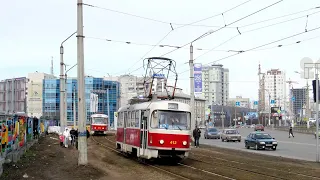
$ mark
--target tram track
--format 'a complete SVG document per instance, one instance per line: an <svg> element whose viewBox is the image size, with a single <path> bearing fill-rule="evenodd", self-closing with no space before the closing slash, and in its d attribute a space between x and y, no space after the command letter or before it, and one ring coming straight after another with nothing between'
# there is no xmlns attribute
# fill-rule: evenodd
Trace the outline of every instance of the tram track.
<svg viewBox="0 0 320 180"><path fill-rule="evenodd" d="M281 175L286 177L285 179L292 179L292 177L288 177L294 175L300 177L298 176L305 178L318 179L320 180L320 177L318 177L310 175L299 173L294 172L290 171L286 171L278 169L262 166L245 163L237 161L225 159L224 158L209 156L200 154L196 154L192 152L189 153L193 155L194 156L203 157L207 159L207 158L231 163L249 167L265 169L278 172L279 173L284 173ZM242 168L239 168L247 171L251 171L251 172L259 174L259 172L257 172L250 170L246 170ZM228 165L226 166L230 166L232 165ZM189 158L192 159L194 158ZM282 175L285 174L287 175ZM205 163L207 163L206 161ZM237 168L236 166L235 168Z"/></svg>
<svg viewBox="0 0 320 180"><path fill-rule="evenodd" d="M226 167L241 171L248 173L250 173L258 175L259 177L263 176L270 179L277 179L281 180L285 178L283 178L271 175L246 169L237 167L230 165L229 165L225 163L218 163L212 162L212 163L205 161L192 158L191 159L189 155L188 159L191 160L202 163L209 165L220 165L218 166L214 166L215 168L222 167L220 168L223 172L224 168L225 167ZM217 175L215 176L220 176L220 174L214 173L207 170L197 168L183 163L177 163L178 165L186 167L200 171L210 174ZM105 139L112 143L116 143L115 141L108 139L110 138L105 137ZM230 177L226 176L224 177L228 177L228 178ZM234 178L229 178L232 179ZM192 153L191 151L190 153Z"/></svg>
<svg viewBox="0 0 320 180"><path fill-rule="evenodd" d="M241 171L248 173L254 174L260 177L262 176L273 179L299 179L303 178L314 179L320 179L320 177L315 176L301 173L293 172L290 170L283 170L269 167L256 165L254 164L250 164L233 160L226 159L218 157L216 157L200 154L196 154L192 152L189 153L192 155L190 158L190 154L187 160L189 159L190 160L209 165L213 165L216 167L220 167L222 166ZM220 162L210 161L210 162L202 160L199 160L202 157L206 159L218 160ZM190 168L197 168L182 163L178 163L179 165ZM107 137L104 137L111 143L116 143L116 141L112 140ZM269 174L264 173L266 169L267 171L268 169ZM192 156L195 156L200 157L200 158L193 158ZM200 169L200 171L205 171L207 170ZM236 165L242 166L244 166L242 167L236 167L238 166ZM232 165L228 164L226 163L232 163ZM206 150L210 152L212 151L210 150ZM243 168L243 167L249 167L247 168ZM263 171L264 172L260 172L258 171Z"/></svg>
<svg viewBox="0 0 320 180"><path fill-rule="evenodd" d="M153 165L149 164L148 163L136 160L137 161L145 165L158 170L166 173L173 176L178 178L188 180L192 180L188 178L171 172L166 170ZM92 136L92 140L96 143L100 145L102 147L106 149L110 150L114 152L122 155L128 158L131 158L126 154L125 154L118 150L113 147L111 147L102 143L98 141L94 138ZM111 142L112 142L112 141L106 138L106 137L104 138Z"/></svg>
<svg viewBox="0 0 320 180"><path fill-rule="evenodd" d="M200 177L197 177L193 178L189 176L185 175L182 175L181 172L187 174L191 175L191 172L185 172L181 171L184 169L178 170L181 168L176 169L181 173L178 174L172 170L176 167L173 166L163 166L151 164L144 161L139 161L138 159L134 159L137 161L143 164L158 170L166 173L175 177L182 179L192 180L193 179L199 179ZM181 163L177 163L178 166L175 168L180 167L185 167L198 172L193 174L193 175L202 173L201 177L202 176L205 178L203 179L221 179L236 180L236 179L217 173L206 170L188 165ZM131 157L129 155L125 154L120 151L116 149L98 141L96 139L92 138L94 142L105 148L117 153L122 154L127 157ZM111 143L115 143L115 141L108 139L110 138L104 137L105 139ZM205 175L203 174L204 172L205 174Z"/></svg>
<svg viewBox="0 0 320 180"><path fill-rule="evenodd" d="M283 180L284 178L279 177L255 171L242 168L241 168L226 164L227 163L221 163L209 162L192 158L189 155L188 159L194 161L201 163L203 163L207 165L217 165L219 166L214 166L216 169L220 167L221 171L225 170L224 166L225 167L232 168L232 169L245 172L248 173L254 174L259 176L259 177L263 176L269 179L276 179ZM205 173L211 174L213 175L220 176L220 174L214 173L204 169L200 169L196 167L191 166L183 163L177 163L178 165L204 172ZM104 138L109 141L111 143L116 143L115 141L111 140L107 137ZM228 175L224 177L228 177L224 179L230 179L229 178ZM232 178L230 177L231 180ZM191 151L190 153L192 153Z"/></svg>

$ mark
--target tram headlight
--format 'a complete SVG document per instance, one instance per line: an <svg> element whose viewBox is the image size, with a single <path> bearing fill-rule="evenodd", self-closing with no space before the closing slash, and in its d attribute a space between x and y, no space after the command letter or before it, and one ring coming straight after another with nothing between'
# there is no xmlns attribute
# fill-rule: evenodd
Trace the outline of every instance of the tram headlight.
<svg viewBox="0 0 320 180"><path fill-rule="evenodd" d="M183 141L183 145L186 146L187 145L187 141Z"/></svg>
<svg viewBox="0 0 320 180"><path fill-rule="evenodd" d="M160 144L164 144L164 140L160 140L160 142L159 140Z"/></svg>

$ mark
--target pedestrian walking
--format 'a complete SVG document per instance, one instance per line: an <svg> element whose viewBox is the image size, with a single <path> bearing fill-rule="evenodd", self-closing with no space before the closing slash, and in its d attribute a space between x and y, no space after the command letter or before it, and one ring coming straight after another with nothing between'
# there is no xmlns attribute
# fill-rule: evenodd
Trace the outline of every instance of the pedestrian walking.
<svg viewBox="0 0 320 180"><path fill-rule="evenodd" d="M194 142L194 146L197 147L199 147L199 140L201 136L201 132L199 128L197 126L193 131Z"/></svg>
<svg viewBox="0 0 320 180"><path fill-rule="evenodd" d="M68 128L65 128L65 131L63 132L64 140L64 144L65 148L68 148L68 140L69 142L70 134Z"/></svg>
<svg viewBox="0 0 320 180"><path fill-rule="evenodd" d="M292 126L290 126L289 131L289 139L291 134L293 138L294 138Z"/></svg>
<svg viewBox="0 0 320 180"><path fill-rule="evenodd" d="M76 131L73 127L70 131L71 139L71 145L74 146L75 145Z"/></svg>

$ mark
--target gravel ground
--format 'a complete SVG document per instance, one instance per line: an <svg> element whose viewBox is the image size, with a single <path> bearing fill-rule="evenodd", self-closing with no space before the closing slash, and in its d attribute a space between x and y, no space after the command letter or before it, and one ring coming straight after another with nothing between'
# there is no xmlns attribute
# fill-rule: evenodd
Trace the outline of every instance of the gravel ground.
<svg viewBox="0 0 320 180"><path fill-rule="evenodd" d="M74 147L64 148L60 147L58 143L58 136L54 135L50 135L40 139L38 144L34 145L17 164L6 164L4 168L4 172L0 179L3 180L18 180L22 179L43 180L110 180L124 180L122 179L138 180L142 179L147 180L171 180L178 179L151 167L141 164L109 150L107 150L93 142L90 137L88 140L88 166L77 166L78 156L78 152ZM22 177L27 174L28 178Z"/></svg>
<svg viewBox="0 0 320 180"><path fill-rule="evenodd" d="M204 179L219 179L219 177L214 177L203 171L205 171L219 174L236 179L262 179L260 178L269 179L288 179L292 180L309 179L317 179L307 176L314 176L320 178L320 165L312 162L264 155L259 154L228 149L204 145L199 148L192 148L189 158L181 162L182 164L199 169L197 170L184 166L175 166L161 165L163 169L169 170L178 174L186 174L191 179L195 179L199 178ZM115 137L110 136L106 137L111 141L115 141ZM114 143L110 142L108 143L112 144ZM302 174L304 175L299 175L298 173Z"/></svg>
<svg viewBox="0 0 320 180"><path fill-rule="evenodd" d="M0 180L14 180L25 179L23 176L27 173L28 179L43 180L60 179L91 180L123 179L138 180L142 179L147 180L164 180L182 179L157 169L158 168L183 176L186 179L204 179L213 180L227 179L221 175L238 180L257 179L274 179L307 180L312 178L295 174L300 173L315 176L320 178L320 165L315 163L278 157L267 156L258 154L227 149L216 147L203 145L199 148L192 148L189 158L182 161L181 164L174 164L167 161L158 161L150 162L151 166L145 165L136 161L132 158L128 158L96 143L92 138L101 143L109 147L115 148L115 135L92 137L88 139L88 160L89 162L87 166L77 166L78 151L74 147L67 148L61 148L58 144L58 138L54 135L50 135L45 138L40 139L38 144L34 145L17 164L6 164L4 168L4 172Z"/></svg>
<svg viewBox="0 0 320 180"><path fill-rule="evenodd" d="M29 149L17 164L4 164L4 172L0 179L3 180L18 180L22 179L45 180L67 180L71 179L84 180L91 180L108 179L109 175L98 169L91 166L90 164L86 166L77 166L77 158L78 154L76 149L70 148L62 148L58 143L58 136L54 135L50 135L39 139L39 144L36 144ZM23 177L25 175L29 176L27 178Z"/></svg>

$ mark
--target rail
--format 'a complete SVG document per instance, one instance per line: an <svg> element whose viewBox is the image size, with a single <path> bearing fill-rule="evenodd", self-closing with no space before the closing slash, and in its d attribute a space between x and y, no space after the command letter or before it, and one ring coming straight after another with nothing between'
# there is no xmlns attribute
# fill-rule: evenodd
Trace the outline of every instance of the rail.
<svg viewBox="0 0 320 180"><path fill-rule="evenodd" d="M316 128L311 126L312 127L308 128L305 126L294 126L293 128L293 132L295 132L307 134L314 134L316 130ZM275 127L276 130L285 131L289 131L289 126L279 126Z"/></svg>

